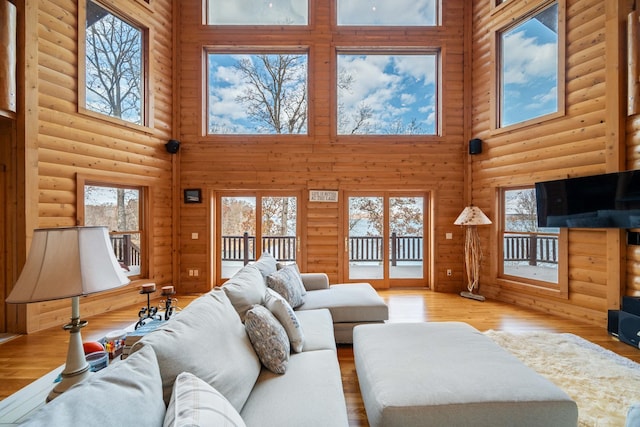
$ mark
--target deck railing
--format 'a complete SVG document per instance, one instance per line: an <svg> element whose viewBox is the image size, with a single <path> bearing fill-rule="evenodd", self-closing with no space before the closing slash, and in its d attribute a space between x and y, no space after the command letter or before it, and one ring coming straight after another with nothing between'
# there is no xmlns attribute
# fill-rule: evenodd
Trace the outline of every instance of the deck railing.
<svg viewBox="0 0 640 427"><path fill-rule="evenodd" d="M124 234L122 235L111 235L110 238L116 258L121 264L128 267L131 266L140 266L140 247L132 242L131 235L129 234Z"/></svg>
<svg viewBox="0 0 640 427"><path fill-rule="evenodd" d="M558 236L554 235L534 233L505 233L503 250L504 256L504 261L525 262L532 266L536 266L539 263L543 263L558 264Z"/></svg>
<svg viewBox="0 0 640 427"><path fill-rule="evenodd" d="M249 236L247 232L240 236L222 236L222 261L242 261L246 264L256 260L256 253L255 236ZM398 236L392 232L390 245L391 263L395 266L398 261L423 261L423 247L422 236ZM383 241L382 237L373 236L349 237L349 261L382 262ZM263 251L269 252L280 261L296 261L297 240L295 236L263 236L262 241Z"/></svg>

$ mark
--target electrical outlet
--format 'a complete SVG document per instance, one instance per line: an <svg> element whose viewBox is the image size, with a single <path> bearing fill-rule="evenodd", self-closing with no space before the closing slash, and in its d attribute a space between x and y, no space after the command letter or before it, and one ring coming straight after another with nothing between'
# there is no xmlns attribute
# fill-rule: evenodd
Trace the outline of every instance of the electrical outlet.
<svg viewBox="0 0 640 427"><path fill-rule="evenodd" d="M199 238L199 234L196 232L192 233L191 232L191 236L192 240L197 240Z"/></svg>
<svg viewBox="0 0 640 427"><path fill-rule="evenodd" d="M188 273L189 277L193 277L194 275L194 270L190 269L189 268Z"/></svg>
<svg viewBox="0 0 640 427"><path fill-rule="evenodd" d="M200 270L196 269L192 271L194 272L194 277L198 277L199 275L199 271Z"/></svg>
<svg viewBox="0 0 640 427"><path fill-rule="evenodd" d="M451 269L447 269L447 276L452 276L452 271Z"/></svg>
<svg viewBox="0 0 640 427"><path fill-rule="evenodd" d="M453 238L453 234L449 232L447 232L446 235L446 239L448 240L452 240Z"/></svg>

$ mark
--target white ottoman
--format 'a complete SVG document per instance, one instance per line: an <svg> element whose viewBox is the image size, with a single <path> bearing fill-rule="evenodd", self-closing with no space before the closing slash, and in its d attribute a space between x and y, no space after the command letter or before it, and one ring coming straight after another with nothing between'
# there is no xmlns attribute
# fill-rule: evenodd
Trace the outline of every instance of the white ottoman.
<svg viewBox="0 0 640 427"><path fill-rule="evenodd" d="M477 426L497 427L502 426L576 427L578 418L577 405L566 393L468 324L457 322L436 323L393 323L355 326L353 344L356 370L370 427L389 426L407 427L414 426L462 427Z"/></svg>

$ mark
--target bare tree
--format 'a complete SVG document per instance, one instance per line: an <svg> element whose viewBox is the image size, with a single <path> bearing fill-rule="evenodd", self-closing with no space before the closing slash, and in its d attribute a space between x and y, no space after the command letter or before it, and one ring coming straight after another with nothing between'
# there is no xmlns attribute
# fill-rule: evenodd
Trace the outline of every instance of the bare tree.
<svg viewBox="0 0 640 427"><path fill-rule="evenodd" d="M142 122L141 91L142 61L142 34L140 30L132 26L93 3L88 1L86 40L86 73L87 107L95 111L114 117L140 124Z"/></svg>
<svg viewBox="0 0 640 427"><path fill-rule="evenodd" d="M533 232L537 230L537 210L535 190L533 189L521 189L523 190L514 191L515 197L511 200L512 212L508 220L508 229L515 231L520 231Z"/></svg>
<svg viewBox="0 0 640 427"><path fill-rule="evenodd" d="M252 57L257 59L256 63L250 58L243 58L234 65L235 69L240 72L248 86L244 93L237 97L237 101L247 106L247 112L257 123L261 123L265 128L274 130L278 134L286 133L291 134L298 134L306 131L307 119L307 98L306 75L303 79L301 74L306 73L306 57L299 55L280 54L274 55L262 54Z"/></svg>

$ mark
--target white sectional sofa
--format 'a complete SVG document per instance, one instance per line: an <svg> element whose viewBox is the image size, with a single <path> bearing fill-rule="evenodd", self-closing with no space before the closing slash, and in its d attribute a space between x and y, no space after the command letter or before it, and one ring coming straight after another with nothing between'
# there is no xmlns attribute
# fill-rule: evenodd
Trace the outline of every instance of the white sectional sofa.
<svg viewBox="0 0 640 427"><path fill-rule="evenodd" d="M331 288L325 275L311 275L307 277L310 289L302 287L302 277L292 265L276 271L275 259L266 255L253 265L245 266L225 284L198 298L160 328L141 339L133 348L130 356L95 374L86 381L73 387L27 419L26 425L77 426L151 426L204 425L304 427L349 426L337 354L332 310L320 306L326 302L344 320L367 323L366 309L354 308L355 317L350 317L343 303L332 304L329 295L345 295L345 302L357 300L350 289ZM371 322L380 322L387 312L378 306L372 312L380 314ZM357 285L366 300L371 297L370 289ZM303 310L293 311L291 306L298 306Z"/></svg>

